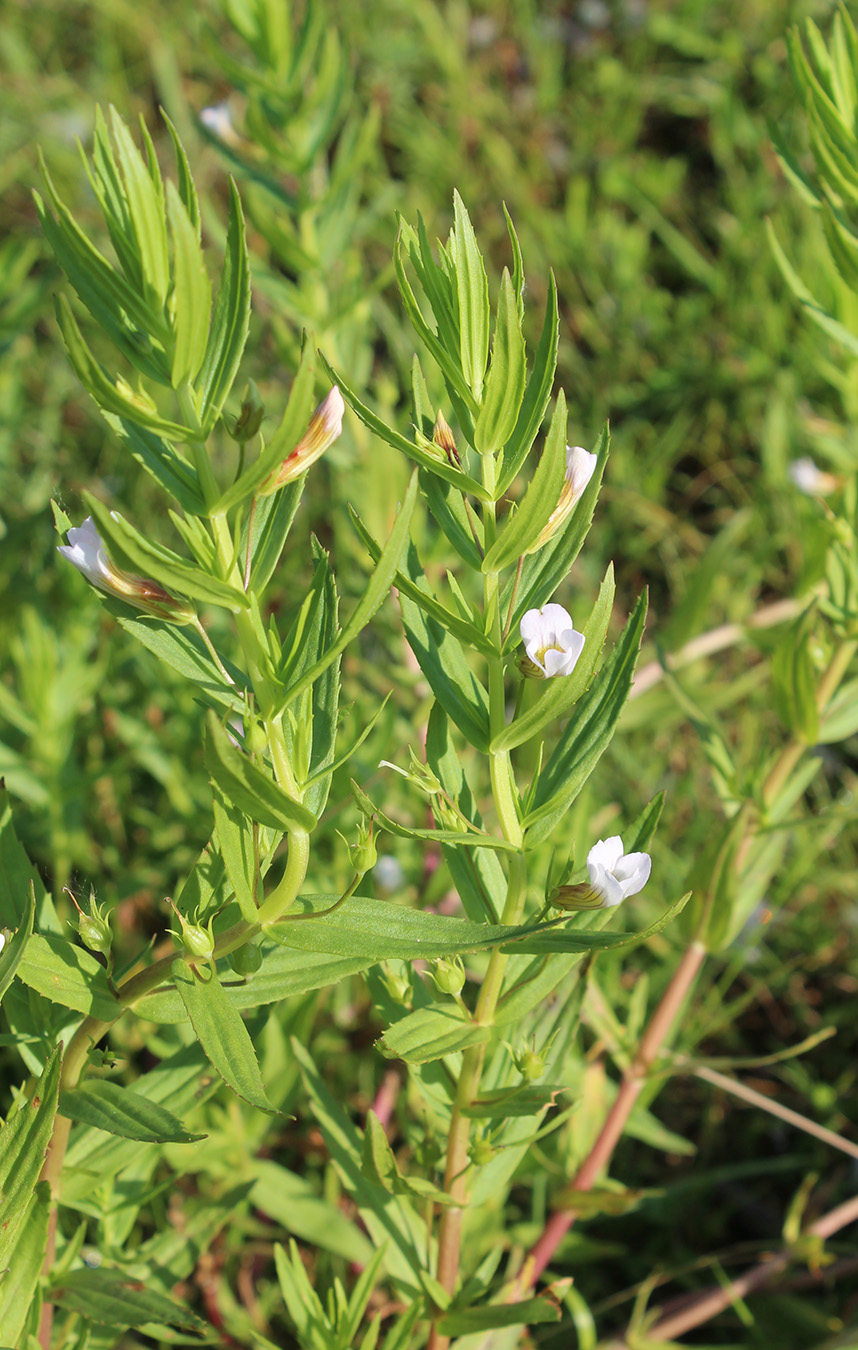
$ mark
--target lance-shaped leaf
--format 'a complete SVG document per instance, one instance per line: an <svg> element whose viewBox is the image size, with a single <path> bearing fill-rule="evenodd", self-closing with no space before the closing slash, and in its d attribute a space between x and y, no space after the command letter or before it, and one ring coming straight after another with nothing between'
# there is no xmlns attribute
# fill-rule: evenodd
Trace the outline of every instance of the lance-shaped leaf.
<svg viewBox="0 0 858 1350"><path fill-rule="evenodd" d="M427 323L409 281L405 266L404 253L406 246L414 237L414 231L400 217L400 226L394 249L394 265L401 297L412 326L442 371L451 399L456 395L470 414L477 414L480 405L472 392L463 372L458 355L450 355L442 340L443 325L439 325L439 333L434 332ZM412 244L409 253L416 265L415 249ZM486 294L486 308L489 300Z"/></svg>
<svg viewBox="0 0 858 1350"><path fill-rule="evenodd" d="M473 1021L456 1004L449 1007L424 1007L407 1014L386 1031L377 1046L387 1058L402 1058L409 1063L427 1063L478 1044L484 1044L491 1039L492 1027Z"/></svg>
<svg viewBox="0 0 858 1350"><path fill-rule="evenodd" d="M116 516L91 494L85 492L84 499L114 562L144 577L153 579L170 592L226 608L234 612L249 606L248 596L242 590L209 574L187 562L167 548L148 539L121 516Z"/></svg>
<svg viewBox="0 0 858 1350"><path fill-rule="evenodd" d="M36 904L34 884L31 880L25 903L26 907L24 917L0 950L0 1002L13 979L33 931Z"/></svg>
<svg viewBox="0 0 858 1350"><path fill-rule="evenodd" d="M194 1313L166 1295L147 1287L140 1280L130 1278L118 1270L102 1269L78 1269L64 1275L49 1291L51 1300L89 1321L114 1328L139 1328L150 1324L172 1327L203 1336L208 1328Z"/></svg>
<svg viewBox="0 0 858 1350"><path fill-rule="evenodd" d="M610 742L630 690L646 616L646 593L640 598L614 650L589 693L581 702L542 770L532 806L524 821L528 843L534 845L545 840L572 803Z"/></svg>
<svg viewBox="0 0 858 1350"><path fill-rule="evenodd" d="M47 936L33 933L22 955L16 971L17 978L52 1001L70 1009L111 1022L119 1016L122 1010L110 990L104 968L88 951L54 935Z"/></svg>
<svg viewBox="0 0 858 1350"><path fill-rule="evenodd" d="M234 681L229 685L201 640L192 629L170 625L152 619L127 617L127 607L108 602L108 608L115 612L122 627L168 666L196 684L210 704L216 704L237 712L241 710L247 681L244 674L225 659L224 665Z"/></svg>
<svg viewBox="0 0 858 1350"><path fill-rule="evenodd" d="M219 1075L234 1092L250 1104L266 1112L273 1113L277 1110L268 1099L251 1038L240 1014L228 998L213 967L209 965L196 974L186 962L178 958L172 965L173 978L195 1033L206 1055Z"/></svg>
<svg viewBox="0 0 858 1350"><path fill-rule="evenodd" d="M56 303L57 318L71 363L80 381L102 410L128 419L169 438L181 441L190 439L191 434L186 427L161 416L149 398L136 394L125 382L115 383L97 360L84 340L77 322L65 297L59 296Z"/></svg>
<svg viewBox="0 0 858 1350"><path fill-rule="evenodd" d="M562 1321L562 1304L547 1292L542 1295L524 1301L447 1311L438 1322L439 1333L446 1337L463 1337L497 1329L547 1323L556 1323Z"/></svg>
<svg viewBox="0 0 858 1350"><path fill-rule="evenodd" d="M337 660L348 645L366 625L382 604L395 578L408 538L417 492L417 475L414 471L391 532L368 583L367 587L337 639L320 658L311 665L287 690L283 702L283 708L313 685L322 673Z"/></svg>
<svg viewBox="0 0 858 1350"><path fill-rule="evenodd" d="M271 439L257 458L221 496L212 508L212 514L225 513L252 495L261 485L282 463L295 448L306 431L313 408L313 399L316 371L314 343L305 332L300 362L280 424Z"/></svg>
<svg viewBox="0 0 858 1350"><path fill-rule="evenodd" d="M188 1133L179 1119L163 1106L128 1088L108 1080L89 1079L74 1089L61 1092L59 1100L59 1114L77 1122L129 1139L161 1143L172 1142L194 1142L207 1136Z"/></svg>
<svg viewBox="0 0 858 1350"><path fill-rule="evenodd" d="M201 398L200 415L204 436L211 431L236 378L249 331L251 296L250 272L241 202L234 182L230 178L230 204L224 264L203 364L199 374L198 387Z"/></svg>
<svg viewBox="0 0 858 1350"><path fill-rule="evenodd" d="M536 552L525 558L517 593L509 634L504 647L505 653L513 649L519 640L520 619L527 610L541 607L550 599L557 587L567 576L583 544L591 525L610 444L607 426L602 432L596 447L597 465L581 497L576 504L570 520L555 536ZM506 614L510 601L514 580L511 576L503 587L500 604L501 612Z"/></svg>
<svg viewBox="0 0 858 1350"><path fill-rule="evenodd" d="M17 1237L6 1259L6 1270L0 1278L0 1334L9 1346L24 1345L20 1338L28 1317L45 1258L51 1206L50 1186L46 1181L37 1185L17 1231Z"/></svg>
<svg viewBox="0 0 858 1350"><path fill-rule="evenodd" d="M409 827L394 820L381 811L359 787L352 779L352 790L360 808L368 817L374 818L379 829L404 838L418 838L443 843L485 848L503 852L519 852L518 846L500 836L490 835L479 829L467 829L463 821L461 830L449 829L436 829L425 827Z"/></svg>
<svg viewBox="0 0 858 1350"><path fill-rule="evenodd" d="M215 828L218 844L234 894L244 920L249 923L255 923L257 919L257 878L259 870L258 850L254 848L253 824L216 786L213 790L213 801Z"/></svg>
<svg viewBox="0 0 858 1350"><path fill-rule="evenodd" d="M178 389L195 380L204 359L208 338L211 307L211 286L196 230L173 183L168 181L166 188L167 213L172 237L174 262L171 314L174 342L171 374L173 386Z"/></svg>
<svg viewBox="0 0 858 1350"><path fill-rule="evenodd" d="M604 643L611 614L615 590L612 563L601 585L595 606L583 628L584 647L571 675L546 680L541 684L538 701L496 736L491 747L493 753L511 749L534 738L557 718L563 715L587 689L594 675Z"/></svg>
<svg viewBox="0 0 858 1350"><path fill-rule="evenodd" d="M22 1101L0 1131L0 1197L2 1201L0 1229L0 1271L5 1268L34 1193L50 1140L56 1111L62 1050L58 1047L51 1055L30 1096Z"/></svg>
<svg viewBox="0 0 858 1350"><path fill-rule="evenodd" d="M466 645L475 647L488 656L494 649L490 639L477 627L449 609L435 597L428 584L414 544L408 543L405 554L406 571L396 571L395 584L399 592L407 596L421 609ZM381 547L369 532L352 507L348 509L354 526L371 557L377 563L382 551Z"/></svg>
<svg viewBox="0 0 858 1350"><path fill-rule="evenodd" d="M102 415L120 440L126 445L135 460L144 467L166 492L178 501L187 516L197 516L205 513L205 505L199 487L195 468L163 437L127 418L102 410Z"/></svg>
<svg viewBox="0 0 858 1350"><path fill-rule="evenodd" d="M145 162L124 122L115 108L110 106L110 126L113 144L113 161L121 175L131 234L140 269L144 291L162 308L166 302L170 278L167 225L164 207L164 191L151 140L141 118L142 133L147 145L149 164Z"/></svg>
<svg viewBox="0 0 858 1350"><path fill-rule="evenodd" d="M367 1114L361 1170L368 1180L380 1186L390 1194L412 1194L423 1200L444 1205L456 1204L454 1198L423 1177L410 1177L401 1173L392 1149L387 1139L384 1128L373 1110Z"/></svg>
<svg viewBox="0 0 858 1350"><path fill-rule="evenodd" d="M466 381L476 401L481 404L483 396L483 384L488 356L490 313L486 271L469 215L457 190L454 194L454 227L451 243L458 299L461 367Z"/></svg>
<svg viewBox="0 0 858 1350"><path fill-rule="evenodd" d="M556 281L551 273L544 322L531 373L513 432L509 438L503 452L495 495L498 500L508 491L521 469L542 424L552 391L557 361L559 338L559 319Z"/></svg>
<svg viewBox="0 0 858 1350"><path fill-rule="evenodd" d="M481 568L484 573L496 573L515 562L536 542L558 504L566 473L566 427L567 417L565 395L560 391L544 449L531 482L519 507L511 513L499 535L484 557Z"/></svg>
<svg viewBox="0 0 858 1350"><path fill-rule="evenodd" d="M214 713L208 713L205 762L212 780L228 801L232 803L249 819L281 833L294 829L313 830L317 818L308 808L288 795L274 780L231 742L227 733Z"/></svg>
<svg viewBox="0 0 858 1350"><path fill-rule="evenodd" d="M488 750L489 740L488 693L469 665L462 646L452 632L444 630L436 619L427 614L403 592L399 597L408 642L436 698L470 743L484 754Z"/></svg>
<svg viewBox="0 0 858 1350"><path fill-rule="evenodd" d="M482 523L478 517L470 511L462 492L444 480L425 470L420 470L420 485L431 514L459 555L471 567L478 571L482 561L484 542L484 532Z"/></svg>
<svg viewBox="0 0 858 1350"><path fill-rule="evenodd" d="M334 382L338 385L345 400L368 429L404 454L420 466L457 487L463 492L476 496L481 500L489 500L488 495L480 482L463 471L451 465L439 447L437 455L398 433L362 403L355 393L320 353L320 360Z"/></svg>
<svg viewBox="0 0 858 1350"><path fill-rule="evenodd" d="M514 429L521 409L525 388L526 362L524 341L521 330L517 299L508 270L504 267L493 341L491 364L486 382L484 398L474 429L474 446L480 454L497 452L505 445Z"/></svg>

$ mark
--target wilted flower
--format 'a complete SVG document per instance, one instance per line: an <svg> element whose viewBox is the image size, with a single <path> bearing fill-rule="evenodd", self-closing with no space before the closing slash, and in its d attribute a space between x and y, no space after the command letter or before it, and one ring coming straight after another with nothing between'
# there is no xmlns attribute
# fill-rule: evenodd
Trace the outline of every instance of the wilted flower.
<svg viewBox="0 0 858 1350"><path fill-rule="evenodd" d="M791 462L788 468L788 473L792 483L801 491L810 496L824 495L832 491L836 486L836 480L833 475L820 469L810 457L803 457Z"/></svg>
<svg viewBox="0 0 858 1350"><path fill-rule="evenodd" d="M260 496L268 495L302 475L341 434L345 404L336 384L314 411L306 431L296 447L283 462L281 466L269 476L258 490Z"/></svg>
<svg viewBox="0 0 858 1350"><path fill-rule="evenodd" d="M557 505L548 520L537 540L526 553L534 553L553 537L568 518L588 485L597 465L598 457L595 453L588 452L582 446L566 446L566 476Z"/></svg>
<svg viewBox="0 0 858 1350"><path fill-rule="evenodd" d="M529 661L522 672L535 678L546 678L569 675L577 663L585 642L584 636L575 630L571 617L563 607L557 604L547 604L541 608L527 611L521 619L520 628L521 635Z"/></svg>
<svg viewBox="0 0 858 1350"><path fill-rule="evenodd" d="M67 544L58 546L58 551L66 558L97 588L126 602L156 618L177 623L191 622L194 612L187 602L174 597L156 582L125 571L115 566L109 557L105 546L91 517L87 517L79 527L73 527L67 531Z"/></svg>
<svg viewBox="0 0 858 1350"><path fill-rule="evenodd" d="M648 881L651 871L651 856L643 852L624 854L621 836L613 836L606 840L600 840L590 850L587 857L587 866L592 890L602 897L602 907L613 907L625 899L640 892Z"/></svg>
<svg viewBox="0 0 858 1350"><path fill-rule="evenodd" d="M433 431L433 443L444 451L450 463L462 464L456 445L454 436L451 428L442 413L439 409Z"/></svg>

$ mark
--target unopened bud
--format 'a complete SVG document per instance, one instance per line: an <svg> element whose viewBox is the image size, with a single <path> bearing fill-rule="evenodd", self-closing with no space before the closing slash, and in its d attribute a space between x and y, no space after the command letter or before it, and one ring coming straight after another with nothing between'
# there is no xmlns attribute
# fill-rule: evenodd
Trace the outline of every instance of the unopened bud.
<svg viewBox="0 0 858 1350"><path fill-rule="evenodd" d="M374 825L373 820L362 817L358 830L357 841L348 845L349 858L354 871L360 876L374 868L378 860L377 848L374 838Z"/></svg>
<svg viewBox="0 0 858 1350"><path fill-rule="evenodd" d="M595 891L589 883L584 882L579 884L558 886L548 898L549 903L556 908L569 911L602 908L604 903L603 897L599 892Z"/></svg>
<svg viewBox="0 0 858 1350"><path fill-rule="evenodd" d="M230 960L234 970L240 975L248 977L255 973L260 969L262 962L262 954L258 946L253 943L247 943L230 954Z"/></svg>
<svg viewBox="0 0 858 1350"><path fill-rule="evenodd" d="M531 1082L540 1078L545 1074L546 1065L543 1056L535 1052L534 1048L528 1048L514 1056L514 1063L519 1072L526 1081Z"/></svg>
<svg viewBox="0 0 858 1350"><path fill-rule="evenodd" d="M82 941L89 950L106 956L110 953L112 945L112 936L107 913L96 903L94 890L91 889L89 899L89 914L82 910L71 890L66 886L65 891L77 910L78 916L75 926Z"/></svg>
<svg viewBox="0 0 858 1350"><path fill-rule="evenodd" d="M302 475L329 447L341 434L345 405L339 388L335 385L313 413L306 431L296 447L283 462L263 483L257 492L259 496L268 495Z"/></svg>
<svg viewBox="0 0 858 1350"><path fill-rule="evenodd" d="M461 461L456 445L452 430L439 409L436 419L433 432L433 438L434 444L444 451L450 463L460 465Z"/></svg>
<svg viewBox="0 0 858 1350"><path fill-rule="evenodd" d="M465 971L461 958L455 956L451 958L442 958L436 961L431 973L437 989L442 993L453 996L459 995L465 983L466 978Z"/></svg>
<svg viewBox="0 0 858 1350"><path fill-rule="evenodd" d="M249 380L244 393L240 411L230 434L238 443L243 445L257 434L264 418L265 408L254 380Z"/></svg>
<svg viewBox="0 0 858 1350"><path fill-rule="evenodd" d="M407 974L397 970L385 969L382 973L382 979L389 995L394 1002L403 1006L410 1006L412 998L412 987L410 978Z"/></svg>

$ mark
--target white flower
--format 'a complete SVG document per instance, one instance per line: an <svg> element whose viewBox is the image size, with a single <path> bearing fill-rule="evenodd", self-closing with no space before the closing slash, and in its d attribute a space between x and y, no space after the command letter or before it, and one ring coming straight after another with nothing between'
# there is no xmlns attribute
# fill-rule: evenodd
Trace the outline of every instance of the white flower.
<svg viewBox="0 0 858 1350"><path fill-rule="evenodd" d="M537 540L526 553L534 553L553 537L569 517L593 476L598 460L597 454L586 451L582 446L566 446L566 475L557 505L552 512Z"/></svg>
<svg viewBox="0 0 858 1350"><path fill-rule="evenodd" d="M338 387L334 385L326 397L317 407L311 417L307 429L295 449L288 455L279 468L266 479L258 490L260 496L268 495L289 482L301 476L328 448L341 435L345 404Z"/></svg>
<svg viewBox="0 0 858 1350"><path fill-rule="evenodd" d="M557 604L547 604L541 608L527 611L521 619L520 632L528 658L546 678L569 675L577 663L585 642L584 636L575 630L571 617L563 607Z"/></svg>
<svg viewBox="0 0 858 1350"><path fill-rule="evenodd" d="M215 105L204 108L200 113L200 122L212 135L226 144L235 146L240 143L240 139L232 123L228 102L223 101Z"/></svg>
<svg viewBox="0 0 858 1350"><path fill-rule="evenodd" d="M647 853L639 852L624 855L621 836L613 836L606 840L600 840L590 850L587 857L587 867L592 889L601 896L603 907L613 907L626 898L640 892L648 881L651 871L651 857Z"/></svg>
<svg viewBox="0 0 858 1350"><path fill-rule="evenodd" d="M180 623L189 622L195 612L187 603L174 597L156 582L121 570L112 562L92 518L87 516L80 527L71 527L67 533L68 544L58 546L58 551L69 561L97 588L126 602L156 617Z"/></svg>
<svg viewBox="0 0 858 1350"><path fill-rule="evenodd" d="M833 475L820 469L810 457L803 457L790 463L788 473L792 482L799 490L807 495L824 495L832 490L836 485L836 480Z"/></svg>
<svg viewBox="0 0 858 1350"><path fill-rule="evenodd" d="M6 939L4 934L0 931L0 951L1 953L6 943Z"/></svg>

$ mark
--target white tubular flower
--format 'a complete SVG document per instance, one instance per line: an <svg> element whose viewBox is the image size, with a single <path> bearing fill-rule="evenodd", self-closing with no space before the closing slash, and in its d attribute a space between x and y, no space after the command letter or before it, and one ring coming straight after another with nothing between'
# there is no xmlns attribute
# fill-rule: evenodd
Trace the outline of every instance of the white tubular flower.
<svg viewBox="0 0 858 1350"><path fill-rule="evenodd" d="M226 101L204 108L200 113L200 122L212 135L226 144L234 146L238 145L241 139L237 133L232 123L229 105Z"/></svg>
<svg viewBox="0 0 858 1350"><path fill-rule="evenodd" d="M194 610L186 602L173 596L156 582L119 569L110 559L103 541L91 517L87 517L80 527L71 527L67 533L68 544L58 546L58 551L82 573L90 583L105 593L116 597L157 618L180 623L188 622L193 618Z"/></svg>
<svg viewBox="0 0 858 1350"><path fill-rule="evenodd" d="M539 537L526 553L534 553L553 537L569 517L590 481L597 465L598 457L595 453L588 452L582 446L566 446L566 476L557 505L551 514Z"/></svg>
<svg viewBox="0 0 858 1350"><path fill-rule="evenodd" d="M643 852L624 854L621 836L613 836L606 840L600 840L590 850L587 857L587 866L592 890L601 897L602 907L613 907L625 899L640 892L648 881L651 871L651 856Z"/></svg>
<svg viewBox="0 0 858 1350"><path fill-rule="evenodd" d="M583 635L575 630L571 617L562 606L553 603L526 612L521 620L520 631L527 655L535 670L526 672L533 674L538 678L549 678L569 675L573 670L580 656L585 640Z"/></svg>
<svg viewBox="0 0 858 1350"><path fill-rule="evenodd" d="M6 938L4 933L0 931L0 953L6 944Z"/></svg>
<svg viewBox="0 0 858 1350"><path fill-rule="evenodd" d="M263 483L258 492L259 497L268 495L302 475L329 447L341 435L345 404L336 384L314 411L306 431L296 447L283 462L279 469L274 471Z"/></svg>
<svg viewBox="0 0 858 1350"><path fill-rule="evenodd" d="M788 474L793 484L802 492L810 496L825 495L830 492L837 486L837 480L833 475L820 469L810 457L804 457L789 463Z"/></svg>

